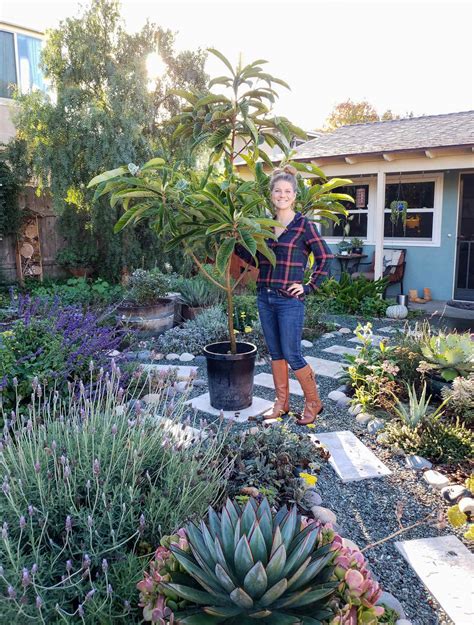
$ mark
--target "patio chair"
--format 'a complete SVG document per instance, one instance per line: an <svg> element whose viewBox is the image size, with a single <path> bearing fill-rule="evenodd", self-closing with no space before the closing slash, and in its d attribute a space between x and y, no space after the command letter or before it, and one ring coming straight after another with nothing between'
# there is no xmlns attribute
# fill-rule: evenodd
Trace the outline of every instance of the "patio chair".
<svg viewBox="0 0 474 625"><path fill-rule="evenodd" d="M388 284L387 288L393 284L400 284L400 294L403 294L403 281L405 270L407 249L383 249L383 277L388 278ZM367 264L370 268L366 271L359 271L352 274L352 278L362 276L369 280L374 280L375 253L372 262L364 263L360 263L360 267Z"/></svg>

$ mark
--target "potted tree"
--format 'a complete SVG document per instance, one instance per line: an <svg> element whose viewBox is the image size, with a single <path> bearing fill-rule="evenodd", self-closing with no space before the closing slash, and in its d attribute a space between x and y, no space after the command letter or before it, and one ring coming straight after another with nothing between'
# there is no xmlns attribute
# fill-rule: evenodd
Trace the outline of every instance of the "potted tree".
<svg viewBox="0 0 474 625"><path fill-rule="evenodd" d="M269 177L264 170L264 164L274 167L268 156L261 148L262 144L279 146L288 158L288 146L293 136L305 136L304 132L285 118L269 116L270 110L277 94L273 86L277 84L287 87L285 83L262 70L263 59L243 67L240 62L235 69L219 51L210 49L224 63L231 75L212 79L205 94L180 90L174 92L188 102L180 114L170 121L175 127L174 135L191 140L194 146L205 144L210 151L210 165L202 175L188 169L183 171L156 157L141 167L124 166L97 176L88 185L97 187L95 198L109 192L112 206L120 201L126 210L116 226L116 231L147 216L152 226L167 240L166 251L181 245L204 276L224 293L227 306L229 340L208 345L203 349L207 360L210 400L213 407L226 410L241 410L251 405L256 345L236 340L233 323L233 294L246 272L234 282L231 277L231 259L236 246L240 245L255 257L258 251L274 265L275 257L265 241L276 238L273 228L279 224L272 218L269 189ZM353 200L345 194L334 193L334 189L351 181L337 179L327 180L323 172L312 164L292 163L298 170L318 179L318 183L309 187L301 177L298 191L298 209L337 221L337 214L347 214L339 200ZM240 156L252 175L252 179L246 181L237 173L236 159ZM217 84L223 85L231 90L230 97L212 93L210 89ZM205 267L206 258L213 260L219 279L215 278ZM222 163L222 169L216 172L216 163Z"/></svg>

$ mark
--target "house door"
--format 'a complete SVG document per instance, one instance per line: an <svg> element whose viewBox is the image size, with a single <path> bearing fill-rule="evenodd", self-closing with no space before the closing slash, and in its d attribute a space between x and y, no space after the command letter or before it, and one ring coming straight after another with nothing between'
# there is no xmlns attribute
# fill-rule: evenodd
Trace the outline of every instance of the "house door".
<svg viewBox="0 0 474 625"><path fill-rule="evenodd" d="M458 226L456 277L455 283L454 298L460 300L474 301L474 174L463 174L461 178L460 200Z"/></svg>

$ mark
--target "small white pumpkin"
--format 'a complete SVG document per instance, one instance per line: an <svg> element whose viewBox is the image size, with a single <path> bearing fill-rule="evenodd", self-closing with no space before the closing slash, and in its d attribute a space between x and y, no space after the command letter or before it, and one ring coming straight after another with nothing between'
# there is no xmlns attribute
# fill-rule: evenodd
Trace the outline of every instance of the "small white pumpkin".
<svg viewBox="0 0 474 625"><path fill-rule="evenodd" d="M408 310L406 306L402 305L394 305L388 307L386 311L386 317L394 319L402 319L406 318L408 314Z"/></svg>

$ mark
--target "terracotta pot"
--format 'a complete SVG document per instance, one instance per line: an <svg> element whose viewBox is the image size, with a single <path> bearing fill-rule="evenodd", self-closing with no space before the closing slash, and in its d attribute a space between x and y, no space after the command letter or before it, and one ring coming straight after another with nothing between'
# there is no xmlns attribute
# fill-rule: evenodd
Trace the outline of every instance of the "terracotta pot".
<svg viewBox="0 0 474 625"><path fill-rule="evenodd" d="M90 267L71 267L67 270L75 277L81 278L82 277L86 277L92 273L92 268Z"/></svg>

